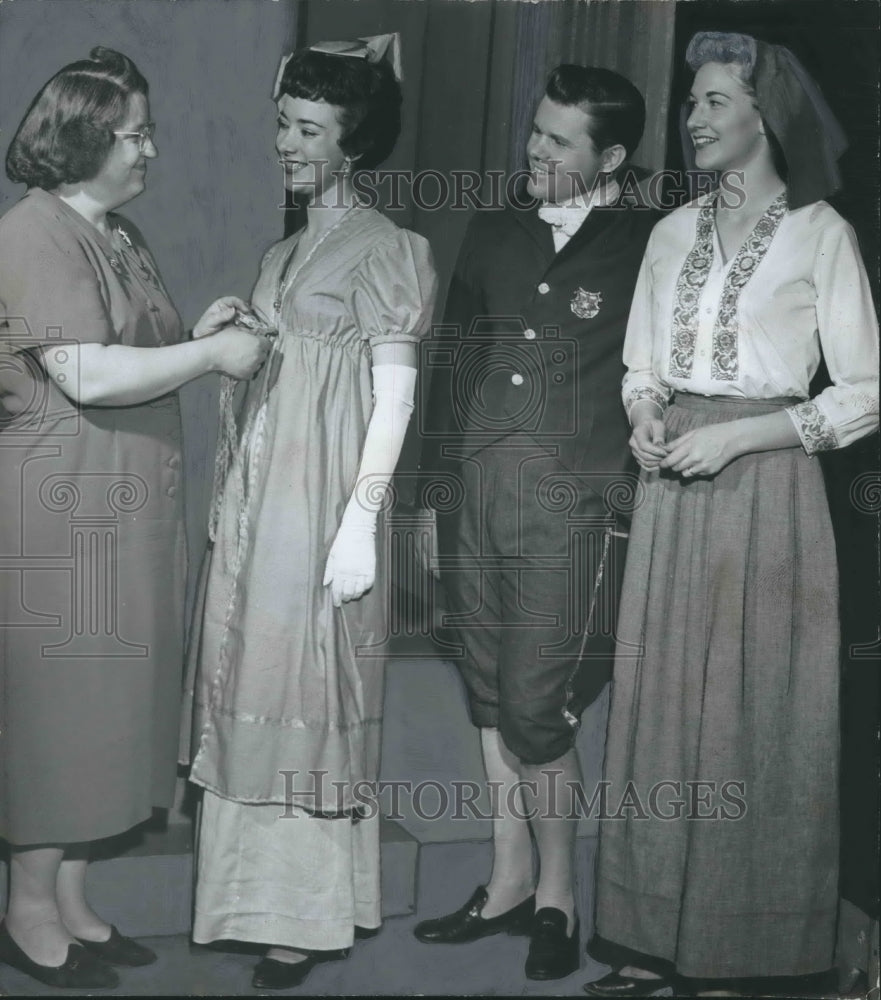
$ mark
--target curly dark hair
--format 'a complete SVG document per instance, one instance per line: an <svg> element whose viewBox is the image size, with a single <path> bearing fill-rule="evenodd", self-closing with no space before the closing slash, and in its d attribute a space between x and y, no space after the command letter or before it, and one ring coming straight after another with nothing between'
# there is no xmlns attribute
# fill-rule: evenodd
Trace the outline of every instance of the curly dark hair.
<svg viewBox="0 0 881 1000"><path fill-rule="evenodd" d="M312 101L323 101L339 109L338 119L342 129L342 136L339 143L341 150L354 160L355 170L367 170L376 167L390 155L400 133L402 92L390 65L383 60L373 64L364 59L304 49L295 52L285 67L280 83L279 94Z"/></svg>
<svg viewBox="0 0 881 1000"><path fill-rule="evenodd" d="M6 158L6 173L11 181L52 191L62 184L91 180L100 171L115 141L113 130L123 124L131 96L137 93L148 96L148 84L131 60L117 51L99 46L92 49L89 59L77 61L64 67L44 85L29 107L9 147Z"/></svg>

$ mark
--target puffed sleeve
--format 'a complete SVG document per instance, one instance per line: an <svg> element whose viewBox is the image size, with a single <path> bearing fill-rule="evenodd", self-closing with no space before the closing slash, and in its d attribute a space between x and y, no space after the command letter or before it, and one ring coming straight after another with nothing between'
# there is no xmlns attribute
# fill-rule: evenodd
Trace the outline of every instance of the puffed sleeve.
<svg viewBox="0 0 881 1000"><path fill-rule="evenodd" d="M834 224L827 227L820 239L814 265L813 281L816 291L816 314L817 328L828 373L833 384L812 399L787 409L808 454L843 447L868 434L878 427L879 399L878 367L879 363L878 327L867 277L853 228L837 216Z"/></svg>
<svg viewBox="0 0 881 1000"><path fill-rule="evenodd" d="M429 244L425 239L409 231L398 229L387 238L380 241L367 256L353 276L350 303L353 316L363 339L368 340L371 346L384 343L405 342L415 343L427 333L430 328L437 289L437 278Z"/></svg>
<svg viewBox="0 0 881 1000"><path fill-rule="evenodd" d="M657 404L661 411L665 410L673 390L660 378L652 361L656 353L655 336L662 332L655 329L656 319L654 306L653 261L657 227L650 236L637 280L628 320L623 350L623 360L627 370L622 383L622 397L628 416L632 406L640 400L648 399Z"/></svg>
<svg viewBox="0 0 881 1000"><path fill-rule="evenodd" d="M77 233L61 219L29 211L22 205L11 211L2 221L0 232L0 301L6 316L26 323L34 347L48 341L47 331L61 331L64 340L82 343L111 343L117 340L105 299L103 283Z"/></svg>

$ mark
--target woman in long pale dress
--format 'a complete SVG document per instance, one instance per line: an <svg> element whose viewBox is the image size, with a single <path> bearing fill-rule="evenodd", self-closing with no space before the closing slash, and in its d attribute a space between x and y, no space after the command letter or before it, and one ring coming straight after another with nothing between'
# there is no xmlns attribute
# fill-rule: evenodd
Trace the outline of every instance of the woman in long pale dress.
<svg viewBox="0 0 881 1000"><path fill-rule="evenodd" d="M400 89L383 51L391 36L348 47L331 44L293 54L281 67L276 92L279 116L276 145L290 190L307 202L305 227L266 253L252 302L279 331L277 351L241 405L237 447L225 477L193 651L195 675L191 780L205 788L200 824L194 934L196 942L231 939L268 945L270 949L255 971L254 986L274 989L297 984L323 955L352 945L355 929L380 926L378 817L369 787L377 778L383 687L383 645L386 623L382 503L412 407L417 340L428 330L437 282L427 242L356 201L351 170L375 166L391 151L400 127Z"/></svg>
<svg viewBox="0 0 881 1000"><path fill-rule="evenodd" d="M624 399L633 426L632 449L644 472L645 499L634 517L621 605L606 762L611 802L631 783L644 809L629 808L601 824L597 893L597 937L591 952L616 970L584 988L593 996L647 995L669 984L674 975L760 990L793 989L792 978L822 973L832 967L837 900L839 628L835 547L817 451L842 447L873 431L878 425L878 332L870 292L853 230L822 198L834 190L837 127L812 81L787 50L740 35L700 34L687 53L695 75L687 124L699 169L722 172L720 190L671 214L653 230L637 287L625 345ZM811 400L808 389L822 352L833 384Z"/></svg>

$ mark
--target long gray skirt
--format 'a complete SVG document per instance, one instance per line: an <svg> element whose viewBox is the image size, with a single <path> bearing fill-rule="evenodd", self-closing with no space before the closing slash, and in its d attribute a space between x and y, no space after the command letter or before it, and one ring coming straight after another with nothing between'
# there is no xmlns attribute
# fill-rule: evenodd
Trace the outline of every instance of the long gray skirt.
<svg viewBox="0 0 881 1000"><path fill-rule="evenodd" d="M839 624L835 549L821 468L798 447L743 456L712 478L683 479L675 474L642 473L646 495L633 520L621 602L607 745L608 817L601 822L597 893L597 933L612 942L674 963L681 975L709 978L808 974L832 966L838 871L838 748ZM678 395L665 414L668 440L698 426L774 412L781 404Z"/></svg>

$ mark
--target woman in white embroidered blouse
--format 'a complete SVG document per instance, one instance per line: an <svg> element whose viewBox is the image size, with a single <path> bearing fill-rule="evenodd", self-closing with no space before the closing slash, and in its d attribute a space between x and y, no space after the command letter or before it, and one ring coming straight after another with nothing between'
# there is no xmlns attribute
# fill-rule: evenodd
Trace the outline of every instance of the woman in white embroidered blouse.
<svg viewBox="0 0 881 1000"><path fill-rule="evenodd" d="M836 160L844 139L816 86L788 50L741 35L702 33L693 38L686 57L695 73L687 125L698 169L721 173L720 189L669 215L652 233L638 281L625 346L624 400L633 428L631 443L646 495L634 518L622 596L606 763L611 798L631 783L649 810L601 827L596 934L590 951L616 970L584 988L594 996L647 995L681 976L697 989L763 978L762 989L788 988L832 967L837 900L838 594L834 544L817 451L846 446L878 426L878 331L870 292L853 230L822 198L837 188ZM808 388L823 353L832 384L811 400Z"/></svg>

